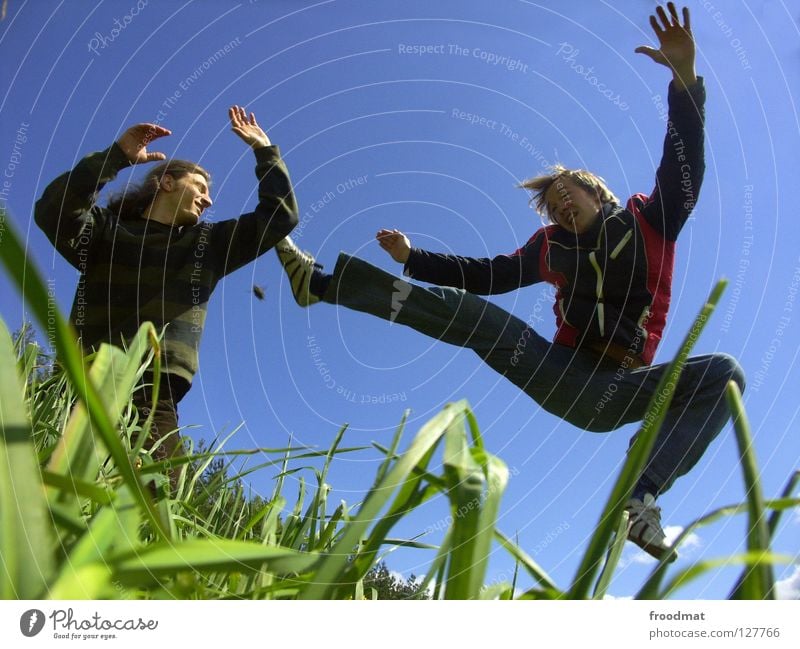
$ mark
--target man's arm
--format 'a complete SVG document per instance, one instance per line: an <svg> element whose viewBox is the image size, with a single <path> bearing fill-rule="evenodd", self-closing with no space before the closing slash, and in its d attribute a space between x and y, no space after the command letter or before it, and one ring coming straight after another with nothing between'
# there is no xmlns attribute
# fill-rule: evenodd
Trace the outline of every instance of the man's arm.
<svg viewBox="0 0 800 649"><path fill-rule="evenodd" d="M168 129L152 124L139 124L130 128L108 149L88 155L80 161L72 171L63 174L49 184L35 205L34 220L61 254L75 267L79 267L80 259L91 247L95 234L102 227L105 216L104 210L94 205L97 195L104 185L114 179L120 170L132 164L166 159L165 154L158 152L147 152L146 145L154 139L171 133Z"/></svg>
<svg viewBox="0 0 800 649"><path fill-rule="evenodd" d="M377 236L380 245L397 261L404 264L404 274L414 279L438 285L459 288L475 294L484 295L505 293L541 281L539 262L541 247L544 237L541 230L523 247L509 255L500 255L493 258L472 258L433 252L411 247L408 238L399 231L380 230Z"/></svg>
<svg viewBox="0 0 800 649"><path fill-rule="evenodd" d="M256 175L259 181L258 192L258 204L253 212L244 214L237 219L228 220L213 224L212 241L221 258L222 273L228 274L247 264L273 247L290 233L299 222L297 205L287 169L280 156L279 148L271 143L267 135L259 126L253 113L248 118L241 106L234 106L229 109L232 129L240 138L253 148L256 159Z"/></svg>
<svg viewBox="0 0 800 649"><path fill-rule="evenodd" d="M662 156L656 175L656 185L649 198L641 196L634 197L634 206L639 209L649 224L670 241L675 241L697 201L704 174L704 113L705 91L702 79L695 75L695 47L688 8L683 8L683 26L678 17L674 2L667 5L669 16L661 6L656 9L657 16L650 16L650 22L659 41L660 50L644 46L637 48L636 52L645 54L656 62L669 68L674 76L668 91L669 116Z"/></svg>

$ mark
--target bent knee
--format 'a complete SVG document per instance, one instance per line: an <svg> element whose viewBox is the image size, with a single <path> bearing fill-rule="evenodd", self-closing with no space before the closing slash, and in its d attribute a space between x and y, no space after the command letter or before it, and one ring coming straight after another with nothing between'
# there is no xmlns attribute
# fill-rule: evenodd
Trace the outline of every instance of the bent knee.
<svg viewBox="0 0 800 649"><path fill-rule="evenodd" d="M718 368L719 375L725 379L726 384L730 381L734 381L739 388L740 392L744 392L746 385L746 376L743 368L736 358L726 353L719 353L714 355L715 362Z"/></svg>

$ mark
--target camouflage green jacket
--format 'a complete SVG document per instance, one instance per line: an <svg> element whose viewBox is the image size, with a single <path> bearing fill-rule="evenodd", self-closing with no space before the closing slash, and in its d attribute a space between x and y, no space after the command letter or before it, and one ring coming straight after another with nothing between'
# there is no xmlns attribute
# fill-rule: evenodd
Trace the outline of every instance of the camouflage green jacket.
<svg viewBox="0 0 800 649"><path fill-rule="evenodd" d="M190 382L198 367L198 349L205 321L209 297L220 279L263 254L292 231L298 222L297 206L288 174L276 145L256 149L256 175L259 181L257 206L254 211L233 219L216 222L200 221L196 226L177 228L144 219L121 219L108 209L95 204L97 192L130 163L116 143L106 150L91 154L82 159L73 170L60 176L47 187L35 207L34 219L56 248L80 273L70 318L87 350L101 342L120 344L134 335L142 322L151 321L159 331L166 326L162 350L163 371Z"/></svg>

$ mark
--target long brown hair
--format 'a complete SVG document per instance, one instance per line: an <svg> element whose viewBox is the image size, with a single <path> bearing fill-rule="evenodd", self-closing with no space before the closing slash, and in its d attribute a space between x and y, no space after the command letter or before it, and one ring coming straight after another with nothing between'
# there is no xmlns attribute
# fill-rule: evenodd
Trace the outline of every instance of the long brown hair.
<svg viewBox="0 0 800 649"><path fill-rule="evenodd" d="M211 178L209 173L199 165L190 161L173 159L153 167L139 184L128 184L123 191L113 194L106 207L123 219L130 219L141 218L145 210L153 201L158 191L162 177L167 173L177 180L189 174L194 173L201 174L210 184Z"/></svg>

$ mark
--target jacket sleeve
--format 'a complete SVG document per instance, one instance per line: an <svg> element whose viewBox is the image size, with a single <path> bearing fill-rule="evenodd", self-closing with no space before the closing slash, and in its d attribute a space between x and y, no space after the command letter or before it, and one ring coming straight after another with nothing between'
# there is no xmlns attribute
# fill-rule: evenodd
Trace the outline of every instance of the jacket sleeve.
<svg viewBox="0 0 800 649"><path fill-rule="evenodd" d="M657 171L655 188L649 197L636 196L643 204L639 209L648 223L670 241L675 241L697 201L705 170L704 155L704 115L705 91L702 76L693 86L682 92L675 89L674 83L670 83L668 94L669 111L667 129L661 161Z"/></svg>
<svg viewBox="0 0 800 649"><path fill-rule="evenodd" d="M80 261L91 249L107 219L107 210L95 205L97 195L104 185L114 179L120 170L130 165L129 160L115 142L111 147L103 151L90 154L82 159L73 170L63 174L49 184L35 205L34 220L62 256L74 266L79 269Z"/></svg>
<svg viewBox="0 0 800 649"><path fill-rule="evenodd" d="M244 214L238 218L214 223L211 236L212 247L220 265L222 275L228 274L240 268L272 248L289 234L299 222L297 205L288 173L277 146L267 146L255 150L256 162L256 175L259 181L258 192L258 204L253 212Z"/></svg>
<svg viewBox="0 0 800 649"><path fill-rule="evenodd" d="M526 245L509 255L501 255L491 258L474 258L430 252L413 247L403 273L414 279L443 286L449 286L463 289L474 294L485 295L505 293L541 281L539 261L544 237L540 236L541 230L530 239Z"/></svg>

